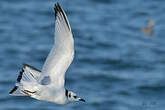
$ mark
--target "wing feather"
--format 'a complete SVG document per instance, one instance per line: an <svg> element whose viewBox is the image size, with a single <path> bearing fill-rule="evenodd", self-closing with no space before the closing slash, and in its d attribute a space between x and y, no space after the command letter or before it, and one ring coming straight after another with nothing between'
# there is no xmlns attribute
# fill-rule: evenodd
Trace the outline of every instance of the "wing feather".
<svg viewBox="0 0 165 110"><path fill-rule="evenodd" d="M57 87L61 87L65 85L64 84L65 73L70 65L73 59L74 55L74 41L70 25L66 15L64 11L60 6L58 3L56 4L55 5L55 9L54 7L55 13L55 19L56 17L55 24L55 41L53 46L46 60L42 69L42 74L40 80L41 80L46 76L50 76L51 81L53 85Z"/></svg>

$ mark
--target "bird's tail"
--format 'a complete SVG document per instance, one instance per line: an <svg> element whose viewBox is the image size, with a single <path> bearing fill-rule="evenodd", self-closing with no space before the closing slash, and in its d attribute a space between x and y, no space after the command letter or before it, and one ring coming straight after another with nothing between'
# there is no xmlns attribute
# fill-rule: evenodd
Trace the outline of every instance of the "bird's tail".
<svg viewBox="0 0 165 110"><path fill-rule="evenodd" d="M33 84L38 81L38 80L40 76L40 70L37 69L27 64L24 64L23 67L18 76L17 81L14 87L9 93L10 95L19 96L29 96L29 94L34 92L33 89L34 89Z"/></svg>

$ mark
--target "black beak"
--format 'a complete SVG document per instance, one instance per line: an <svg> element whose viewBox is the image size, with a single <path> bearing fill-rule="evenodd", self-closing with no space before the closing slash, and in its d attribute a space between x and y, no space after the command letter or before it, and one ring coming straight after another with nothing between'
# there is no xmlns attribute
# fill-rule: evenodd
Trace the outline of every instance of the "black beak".
<svg viewBox="0 0 165 110"><path fill-rule="evenodd" d="M80 98L79 101L85 102L85 100Z"/></svg>

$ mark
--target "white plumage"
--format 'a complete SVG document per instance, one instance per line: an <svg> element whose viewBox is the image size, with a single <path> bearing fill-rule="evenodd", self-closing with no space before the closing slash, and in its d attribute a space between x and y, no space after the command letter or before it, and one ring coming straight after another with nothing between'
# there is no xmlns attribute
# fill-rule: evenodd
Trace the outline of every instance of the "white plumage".
<svg viewBox="0 0 165 110"><path fill-rule="evenodd" d="M43 66L42 71L39 70L29 65L25 64L24 65L17 79L17 81L14 87L10 92L10 95L23 96L29 96L36 99L51 102L58 104L65 104L69 102L78 101L85 101L84 99L77 97L77 96L74 92L70 91L69 91L64 87L65 79L65 73L72 62L72 61L74 57L74 41L70 25L66 15L64 11L57 2L54 7L56 20L55 21L55 29L54 44Z"/></svg>
<svg viewBox="0 0 165 110"><path fill-rule="evenodd" d="M48 56L42 69L42 74L40 79L42 80L43 77L48 75L49 74L51 76L52 86L64 87L64 83L65 73L72 61L74 56L74 41L70 26L67 18L62 8L58 7L60 6L58 4L55 9L56 10L55 17L56 15L55 28L55 37L54 35L55 42L52 49Z"/></svg>

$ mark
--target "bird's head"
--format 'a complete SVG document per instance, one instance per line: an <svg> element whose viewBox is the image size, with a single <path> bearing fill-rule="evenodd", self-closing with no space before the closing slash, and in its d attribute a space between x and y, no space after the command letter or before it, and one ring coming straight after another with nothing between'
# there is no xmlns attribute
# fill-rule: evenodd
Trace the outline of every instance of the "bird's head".
<svg viewBox="0 0 165 110"><path fill-rule="evenodd" d="M85 102L85 100L77 96L74 92L66 90L65 93L66 96L69 102L73 102L80 101Z"/></svg>

